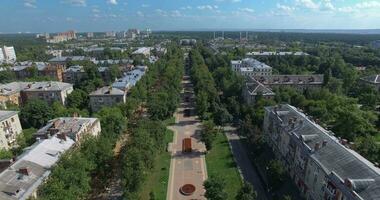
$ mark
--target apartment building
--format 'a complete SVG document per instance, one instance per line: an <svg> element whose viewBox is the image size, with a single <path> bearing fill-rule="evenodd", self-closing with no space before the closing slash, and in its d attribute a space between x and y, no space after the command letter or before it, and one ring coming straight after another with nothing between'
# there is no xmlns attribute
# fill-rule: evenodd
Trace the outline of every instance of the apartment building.
<svg viewBox="0 0 380 200"><path fill-rule="evenodd" d="M73 91L73 86L68 83L51 81L47 82L14 82L6 84L0 84L0 102L6 103L8 102L17 105L24 103L31 99L35 98L40 99L47 102L51 104L56 101L60 102L61 104L65 105L67 96Z"/></svg>
<svg viewBox="0 0 380 200"><path fill-rule="evenodd" d="M92 135L96 136L100 133L101 129L99 121L97 118L60 118L50 121L48 125L39 130L36 134L37 142L31 146L8 167L0 173L0 199L5 200L14 200L37 199L37 192L40 185L43 184L50 174L52 169L59 160L62 154L79 144L84 135Z"/></svg>
<svg viewBox="0 0 380 200"><path fill-rule="evenodd" d="M324 76L321 74L317 74L315 75L256 75L252 76L253 78L269 88L282 87L292 87L300 91L303 91L307 89L311 89L320 88L323 86Z"/></svg>
<svg viewBox="0 0 380 200"><path fill-rule="evenodd" d="M124 91L128 91L131 87L135 86L137 83L147 71L147 66L136 66L135 69L125 73L123 77L115 81L112 85L113 88L117 88Z"/></svg>
<svg viewBox="0 0 380 200"><path fill-rule="evenodd" d="M49 60L48 62L52 64L59 64L64 66L65 67L71 61L91 61L91 62L95 61L95 58L88 57L82 56L58 56L60 57L55 57Z"/></svg>
<svg viewBox="0 0 380 200"><path fill-rule="evenodd" d="M90 101L91 110L94 112L98 111L103 107L112 106L116 105L120 103L125 103L126 101L126 91L121 90L117 88L107 86L98 89L89 95Z"/></svg>
<svg viewBox="0 0 380 200"><path fill-rule="evenodd" d="M149 57L151 53L151 49L153 48L149 47L139 47L139 48L135 50L132 54L133 55L142 55L146 57Z"/></svg>
<svg viewBox="0 0 380 200"><path fill-rule="evenodd" d="M263 129L266 140L278 159L282 162L291 177L303 196L308 200L371 200L380 199L380 169L350 148L347 140L336 138L333 133L323 128L295 107L285 104L265 108L265 113Z"/></svg>
<svg viewBox="0 0 380 200"><path fill-rule="evenodd" d="M377 90L380 91L380 75L378 74L374 75L372 75L364 77L363 77L359 79L360 83L372 86Z"/></svg>
<svg viewBox="0 0 380 200"><path fill-rule="evenodd" d="M22 129L18 115L18 112L14 111L6 111L0 110L0 150L3 149L8 150L15 146L17 137L21 132L22 134Z"/></svg>
<svg viewBox="0 0 380 200"><path fill-rule="evenodd" d="M260 95L265 99L273 99L275 95L275 93L269 88L265 86L261 83L258 81L257 81L251 77L248 77L249 81L247 81L243 87L243 97L246 103L251 104L255 103L258 96Z"/></svg>
<svg viewBox="0 0 380 200"><path fill-rule="evenodd" d="M39 76L43 76L48 77L54 80L61 81L63 81L63 74L64 66L60 64L51 64L43 62L21 62L23 63L19 63L19 65L13 66L11 69L15 74L18 79L24 79L29 78L36 75Z"/></svg>
<svg viewBox="0 0 380 200"><path fill-rule="evenodd" d="M292 52L288 52L280 51L282 52L272 51L258 51L254 52L250 52L246 53L246 56L309 56L309 54L301 51Z"/></svg>
<svg viewBox="0 0 380 200"><path fill-rule="evenodd" d="M17 59L15 51L13 46L8 47L6 46L2 46L4 47L0 48L0 63L12 63L16 62Z"/></svg>
<svg viewBox="0 0 380 200"><path fill-rule="evenodd" d="M242 60L232 60L231 62L231 66L232 70L244 76L254 76L259 75L264 76L273 74L272 73L272 67L269 66L255 59L251 58L246 58Z"/></svg>
<svg viewBox="0 0 380 200"><path fill-rule="evenodd" d="M76 36L76 32L72 30L69 31L65 32L63 32L59 33L51 38L48 38L46 39L47 43L58 43L67 41L78 38Z"/></svg>
<svg viewBox="0 0 380 200"><path fill-rule="evenodd" d="M83 66L75 65L73 66L71 66L64 71L63 76L63 82L74 84L76 84L82 81L87 75L87 74L85 71ZM104 82L109 82L111 78L111 76L110 71L108 67L99 67L97 68L100 76Z"/></svg>

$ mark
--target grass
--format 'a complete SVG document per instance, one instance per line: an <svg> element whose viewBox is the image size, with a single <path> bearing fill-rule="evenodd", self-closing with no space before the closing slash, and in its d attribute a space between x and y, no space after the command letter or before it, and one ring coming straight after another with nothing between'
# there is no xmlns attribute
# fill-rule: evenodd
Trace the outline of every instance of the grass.
<svg viewBox="0 0 380 200"><path fill-rule="evenodd" d="M167 187L169 176L170 165L170 161L171 157L169 152L164 151L162 152L161 152L156 156L155 161L154 168L150 171L148 176L145 180L139 192L141 200L149 200L150 198L150 193L153 192L155 196L155 199L160 200L164 200L166 199ZM173 141L173 133L172 131L167 129L165 140L166 144Z"/></svg>
<svg viewBox="0 0 380 200"><path fill-rule="evenodd" d="M380 143L380 134L376 134L375 136L376 142Z"/></svg>
<svg viewBox="0 0 380 200"><path fill-rule="evenodd" d="M162 122L167 126L169 126L175 124L175 117L173 116L169 118L168 118Z"/></svg>
<svg viewBox="0 0 380 200"><path fill-rule="evenodd" d="M211 150L206 156L206 160L208 175L209 177L214 176L223 176L226 183L225 190L228 195L226 198L228 200L234 200L236 195L240 189L242 185L242 181L240 175L238 171L231 152L227 138L224 134L218 134Z"/></svg>

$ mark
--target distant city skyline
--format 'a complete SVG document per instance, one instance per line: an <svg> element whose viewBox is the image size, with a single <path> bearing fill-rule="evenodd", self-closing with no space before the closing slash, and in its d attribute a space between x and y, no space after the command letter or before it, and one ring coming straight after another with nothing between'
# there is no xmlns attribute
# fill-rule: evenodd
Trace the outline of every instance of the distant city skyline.
<svg viewBox="0 0 380 200"><path fill-rule="evenodd" d="M0 22L0 33L32 32L58 32L73 29L79 32L86 32L117 31L132 28L159 30L219 30L223 29L236 30L271 29L380 29L380 0L268 0L149 0L17 0L2 0L0 4L0 11L2 15Z"/></svg>

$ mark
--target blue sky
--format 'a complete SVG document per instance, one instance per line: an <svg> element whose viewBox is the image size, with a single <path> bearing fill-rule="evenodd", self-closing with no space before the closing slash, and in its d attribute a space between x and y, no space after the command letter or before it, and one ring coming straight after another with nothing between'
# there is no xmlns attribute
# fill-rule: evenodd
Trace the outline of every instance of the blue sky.
<svg viewBox="0 0 380 200"><path fill-rule="evenodd" d="M154 30L195 30L232 29L369 29L380 28L380 0L0 0L0 32L54 32L72 29L79 31L90 31L125 30L129 28L150 28Z"/></svg>

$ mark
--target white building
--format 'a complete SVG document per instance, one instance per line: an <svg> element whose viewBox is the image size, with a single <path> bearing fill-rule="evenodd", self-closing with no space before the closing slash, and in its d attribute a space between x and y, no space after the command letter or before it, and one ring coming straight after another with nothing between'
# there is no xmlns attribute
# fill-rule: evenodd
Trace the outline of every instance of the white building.
<svg viewBox="0 0 380 200"><path fill-rule="evenodd" d="M285 103L284 105L265 107L265 113L263 129L266 140L276 156L283 164L292 179L300 191L300 194L308 200L374 200L380 199L380 169L374 164L367 160L350 148L347 140L336 138L333 133L318 125L298 109Z"/></svg>
<svg viewBox="0 0 380 200"><path fill-rule="evenodd" d="M96 118L60 118L52 120L49 124L38 131L35 135L39 138L36 143L31 146L21 155L10 166L0 173L0 200L16 200L37 199L37 192L38 188L49 176L52 169L60 159L61 155L78 144L83 136L87 134L96 136L100 133L101 129L99 120Z"/></svg>
<svg viewBox="0 0 380 200"><path fill-rule="evenodd" d="M0 149L4 149L8 150L13 147L16 143L17 136L22 132L22 129L18 115L18 112L14 111L4 111L0 110Z"/></svg>
<svg viewBox="0 0 380 200"><path fill-rule="evenodd" d="M5 46L2 47L4 48L0 48L0 63L4 62L9 63L13 63L17 60L15 51L13 46L9 47Z"/></svg>
<svg viewBox="0 0 380 200"><path fill-rule="evenodd" d="M231 62L231 66L232 70L242 75L247 76L254 76L259 75L264 76L273 74L272 73L272 67L269 66L255 59L251 58L246 58L242 60L232 60Z"/></svg>

